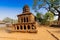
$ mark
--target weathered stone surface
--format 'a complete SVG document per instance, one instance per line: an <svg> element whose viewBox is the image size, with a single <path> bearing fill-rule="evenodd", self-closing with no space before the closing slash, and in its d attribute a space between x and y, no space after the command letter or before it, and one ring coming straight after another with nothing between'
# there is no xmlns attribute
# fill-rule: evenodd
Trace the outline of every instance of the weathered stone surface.
<svg viewBox="0 0 60 40"><path fill-rule="evenodd" d="M23 8L23 10L22 14L17 15L18 19L18 23L17 24L13 24L13 27L11 27L15 30L12 31L14 31L27 32L36 33L37 32L36 27L36 18L31 12L30 14L30 10L28 6L26 4Z"/></svg>

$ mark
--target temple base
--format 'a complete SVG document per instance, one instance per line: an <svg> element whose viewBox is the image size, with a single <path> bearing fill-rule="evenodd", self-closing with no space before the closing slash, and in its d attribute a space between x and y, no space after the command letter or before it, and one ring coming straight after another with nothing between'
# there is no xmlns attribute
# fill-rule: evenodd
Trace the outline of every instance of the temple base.
<svg viewBox="0 0 60 40"><path fill-rule="evenodd" d="M7 32L12 33L13 32L17 32L28 33L37 33L37 30L7 30Z"/></svg>

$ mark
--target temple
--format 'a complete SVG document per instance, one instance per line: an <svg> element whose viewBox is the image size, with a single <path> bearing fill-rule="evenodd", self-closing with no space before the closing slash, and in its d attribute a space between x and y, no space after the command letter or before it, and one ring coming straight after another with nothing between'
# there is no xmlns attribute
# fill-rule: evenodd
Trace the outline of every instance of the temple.
<svg viewBox="0 0 60 40"><path fill-rule="evenodd" d="M30 14L30 10L28 6L26 4L23 8L23 10L22 14L17 15L18 19L18 23L17 24L13 24L13 27L14 31L27 32L36 33L37 32L36 27L36 18L31 12Z"/></svg>

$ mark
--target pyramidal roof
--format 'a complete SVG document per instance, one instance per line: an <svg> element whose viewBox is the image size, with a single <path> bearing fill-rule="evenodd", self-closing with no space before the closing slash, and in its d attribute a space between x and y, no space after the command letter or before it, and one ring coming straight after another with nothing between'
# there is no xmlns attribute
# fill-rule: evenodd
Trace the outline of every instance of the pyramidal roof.
<svg viewBox="0 0 60 40"><path fill-rule="evenodd" d="M25 5L23 8L23 13L29 13L30 11L30 9L28 5Z"/></svg>

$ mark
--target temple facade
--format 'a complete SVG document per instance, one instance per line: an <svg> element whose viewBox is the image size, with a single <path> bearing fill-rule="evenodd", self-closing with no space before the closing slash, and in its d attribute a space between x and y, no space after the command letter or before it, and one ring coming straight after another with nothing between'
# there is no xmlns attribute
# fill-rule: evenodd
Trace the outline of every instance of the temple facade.
<svg viewBox="0 0 60 40"><path fill-rule="evenodd" d="M30 11L29 7L26 5L23 7L23 10L22 14L17 15L18 19L18 23L17 24L13 24L13 27L14 31L27 32L36 33L37 32L36 27L36 18Z"/></svg>

